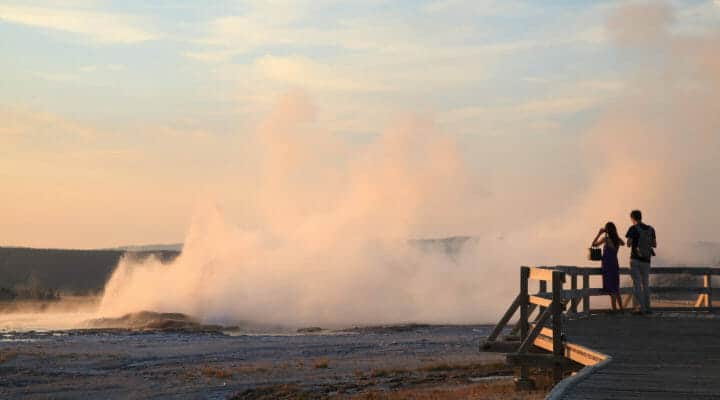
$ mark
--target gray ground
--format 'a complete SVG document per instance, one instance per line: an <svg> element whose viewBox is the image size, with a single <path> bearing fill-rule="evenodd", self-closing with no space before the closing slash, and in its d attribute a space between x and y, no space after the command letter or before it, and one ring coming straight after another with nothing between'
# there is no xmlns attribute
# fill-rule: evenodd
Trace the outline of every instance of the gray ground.
<svg viewBox="0 0 720 400"><path fill-rule="evenodd" d="M109 330L37 333L5 333L0 344L0 399L119 398L194 398L223 399L251 388L282 384L293 384L317 394L353 394L371 388L375 390L412 384L412 380L447 379L447 375L433 378L433 371L441 371L451 365L468 365L501 362L505 359L502 354L477 352L478 340L488 332L488 326L413 326L407 327L359 329L351 331L277 335L228 335L217 333L147 333ZM467 374L459 374L454 377L469 382L477 380ZM420 374L401 371L425 371Z"/></svg>

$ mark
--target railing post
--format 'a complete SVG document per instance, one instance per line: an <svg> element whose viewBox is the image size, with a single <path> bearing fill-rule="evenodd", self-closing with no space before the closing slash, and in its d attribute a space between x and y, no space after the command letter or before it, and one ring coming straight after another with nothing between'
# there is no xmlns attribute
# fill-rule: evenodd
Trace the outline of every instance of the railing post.
<svg viewBox="0 0 720 400"><path fill-rule="evenodd" d="M529 328L528 314L529 302L529 279L530 271L529 267L525 267L521 267L520 282L520 321L519 319L521 340L524 340L527 336Z"/></svg>
<svg viewBox="0 0 720 400"><path fill-rule="evenodd" d="M521 343L527 338L529 329L528 313L529 303L529 284L530 268L522 265L520 273L520 291L519 296L520 300L519 304L520 312L519 322L520 327ZM520 372L519 376L515 381L516 388L520 390L529 390L534 388L534 382L529 379L529 368L525 365L520 366Z"/></svg>
<svg viewBox="0 0 720 400"><path fill-rule="evenodd" d="M541 280L539 283L539 293L542 294L547 293L547 281L545 280ZM544 312L545 308L546 307L539 306L539 314L541 314Z"/></svg>
<svg viewBox="0 0 720 400"><path fill-rule="evenodd" d="M707 292L705 295L705 306L709 308L713 308L712 301L712 275L709 273L704 275L704 285L707 290Z"/></svg>
<svg viewBox="0 0 720 400"><path fill-rule="evenodd" d="M583 311L586 315L590 316L590 304L589 287L590 289L589 275L588 271L583 271Z"/></svg>
<svg viewBox="0 0 720 400"><path fill-rule="evenodd" d="M564 273L560 271L553 271L552 282L552 294L553 298L552 307L553 352L556 357L564 357L564 348L562 340L562 322L563 300L563 294L562 296L564 277ZM555 383L559 382L562 378L563 373L562 366L558 364L559 365L555 365L553 373Z"/></svg>
<svg viewBox="0 0 720 400"><path fill-rule="evenodd" d="M575 296L575 292L577 289L577 275L574 271L571 276L571 289L573 292L573 298L571 301L571 310L570 310L573 314L577 314L577 309L578 301L577 301Z"/></svg>

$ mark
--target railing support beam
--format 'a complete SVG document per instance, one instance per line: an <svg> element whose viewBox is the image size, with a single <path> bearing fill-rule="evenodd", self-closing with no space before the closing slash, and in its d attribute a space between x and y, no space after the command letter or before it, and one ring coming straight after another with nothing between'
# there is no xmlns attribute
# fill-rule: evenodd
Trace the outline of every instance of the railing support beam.
<svg viewBox="0 0 720 400"><path fill-rule="evenodd" d="M705 275L704 276L704 285L707 290L706 297L705 306L709 308L713 308L712 293L712 276L711 274L707 274Z"/></svg>
<svg viewBox="0 0 720 400"><path fill-rule="evenodd" d="M491 347L492 343L496 341L497 338L519 307L521 299L521 295L518 295L513 302L484 343L482 344L481 349L487 350Z"/></svg>
<svg viewBox="0 0 720 400"><path fill-rule="evenodd" d="M560 271L553 271L552 288L553 301L552 302L552 318L553 340L553 354L558 357L562 357L564 355L564 351L562 329L562 314L564 306L562 296L564 277L564 273ZM553 369L554 382L557 383L562 379L563 373L563 369L561 365L556 365Z"/></svg>
<svg viewBox="0 0 720 400"><path fill-rule="evenodd" d="M525 341L528 336L529 326L529 289L530 267L522 266L520 273L520 291L519 295L520 300L519 304L520 314L519 320L521 341ZM520 372L519 376L515 381L516 388L520 390L528 390L534 388L534 383L529 377L529 367L523 364L520 368Z"/></svg>
<svg viewBox="0 0 720 400"><path fill-rule="evenodd" d="M573 314L577 314L578 299L574 297L571 301L571 304L570 309ZM571 290L575 291L576 289L577 291L577 274L573 273L571 277Z"/></svg>
<svg viewBox="0 0 720 400"><path fill-rule="evenodd" d="M590 297L589 292L590 284L589 275L587 271L583 271L583 277L582 275L583 283L583 292L584 290L583 299L583 311L588 317L590 314Z"/></svg>

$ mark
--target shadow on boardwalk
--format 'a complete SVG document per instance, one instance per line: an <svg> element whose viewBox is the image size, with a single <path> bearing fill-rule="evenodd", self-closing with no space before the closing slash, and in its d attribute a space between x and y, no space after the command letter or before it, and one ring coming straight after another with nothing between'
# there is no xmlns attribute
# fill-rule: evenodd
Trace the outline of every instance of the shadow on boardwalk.
<svg viewBox="0 0 720 400"><path fill-rule="evenodd" d="M589 319L569 320L565 328L568 340L612 356L612 360L607 366L581 381L561 398L565 400L588 399L720 399L720 318L705 314L680 314L666 313L649 316L607 315L594 315Z"/></svg>

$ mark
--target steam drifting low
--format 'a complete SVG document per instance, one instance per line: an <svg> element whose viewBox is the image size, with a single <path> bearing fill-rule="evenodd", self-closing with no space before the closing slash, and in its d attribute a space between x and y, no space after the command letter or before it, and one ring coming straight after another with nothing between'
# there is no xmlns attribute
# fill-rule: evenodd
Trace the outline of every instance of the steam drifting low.
<svg viewBox="0 0 720 400"><path fill-rule="evenodd" d="M660 262L708 263L691 249L693 241L717 241L718 214L714 207L720 191L720 52L720 36L717 31L690 35L672 31L672 10L660 3L626 6L613 12L608 21L608 32L619 53L635 61L620 97L606 108L574 152L587 155L588 185L575 194L557 194L557 202L572 200L565 208L534 201L533 197L502 198L466 160L472 149L462 151L454 140L420 117L407 117L359 151L317 124L313 106L301 91L285 95L246 146L255 149L246 164L253 167L236 182L243 192L239 199L247 213L237 218L225 216L215 203L200 207L188 232L182 256L168 266L152 260L140 264L124 259L106 287L99 314L109 316L142 310L189 313L206 321L252 321L288 324L335 324L416 321L439 322L491 322L510 298L519 264L581 264L584 248L597 227L611 219L625 226L629 209L640 207L659 233ZM471 235L456 254L416 245L411 239ZM548 171L547 186L561 178ZM501 180L507 186L517 184L510 175ZM535 218L518 220L529 208ZM507 155L522 161L524 153ZM631 18L639 13L653 18Z"/></svg>

